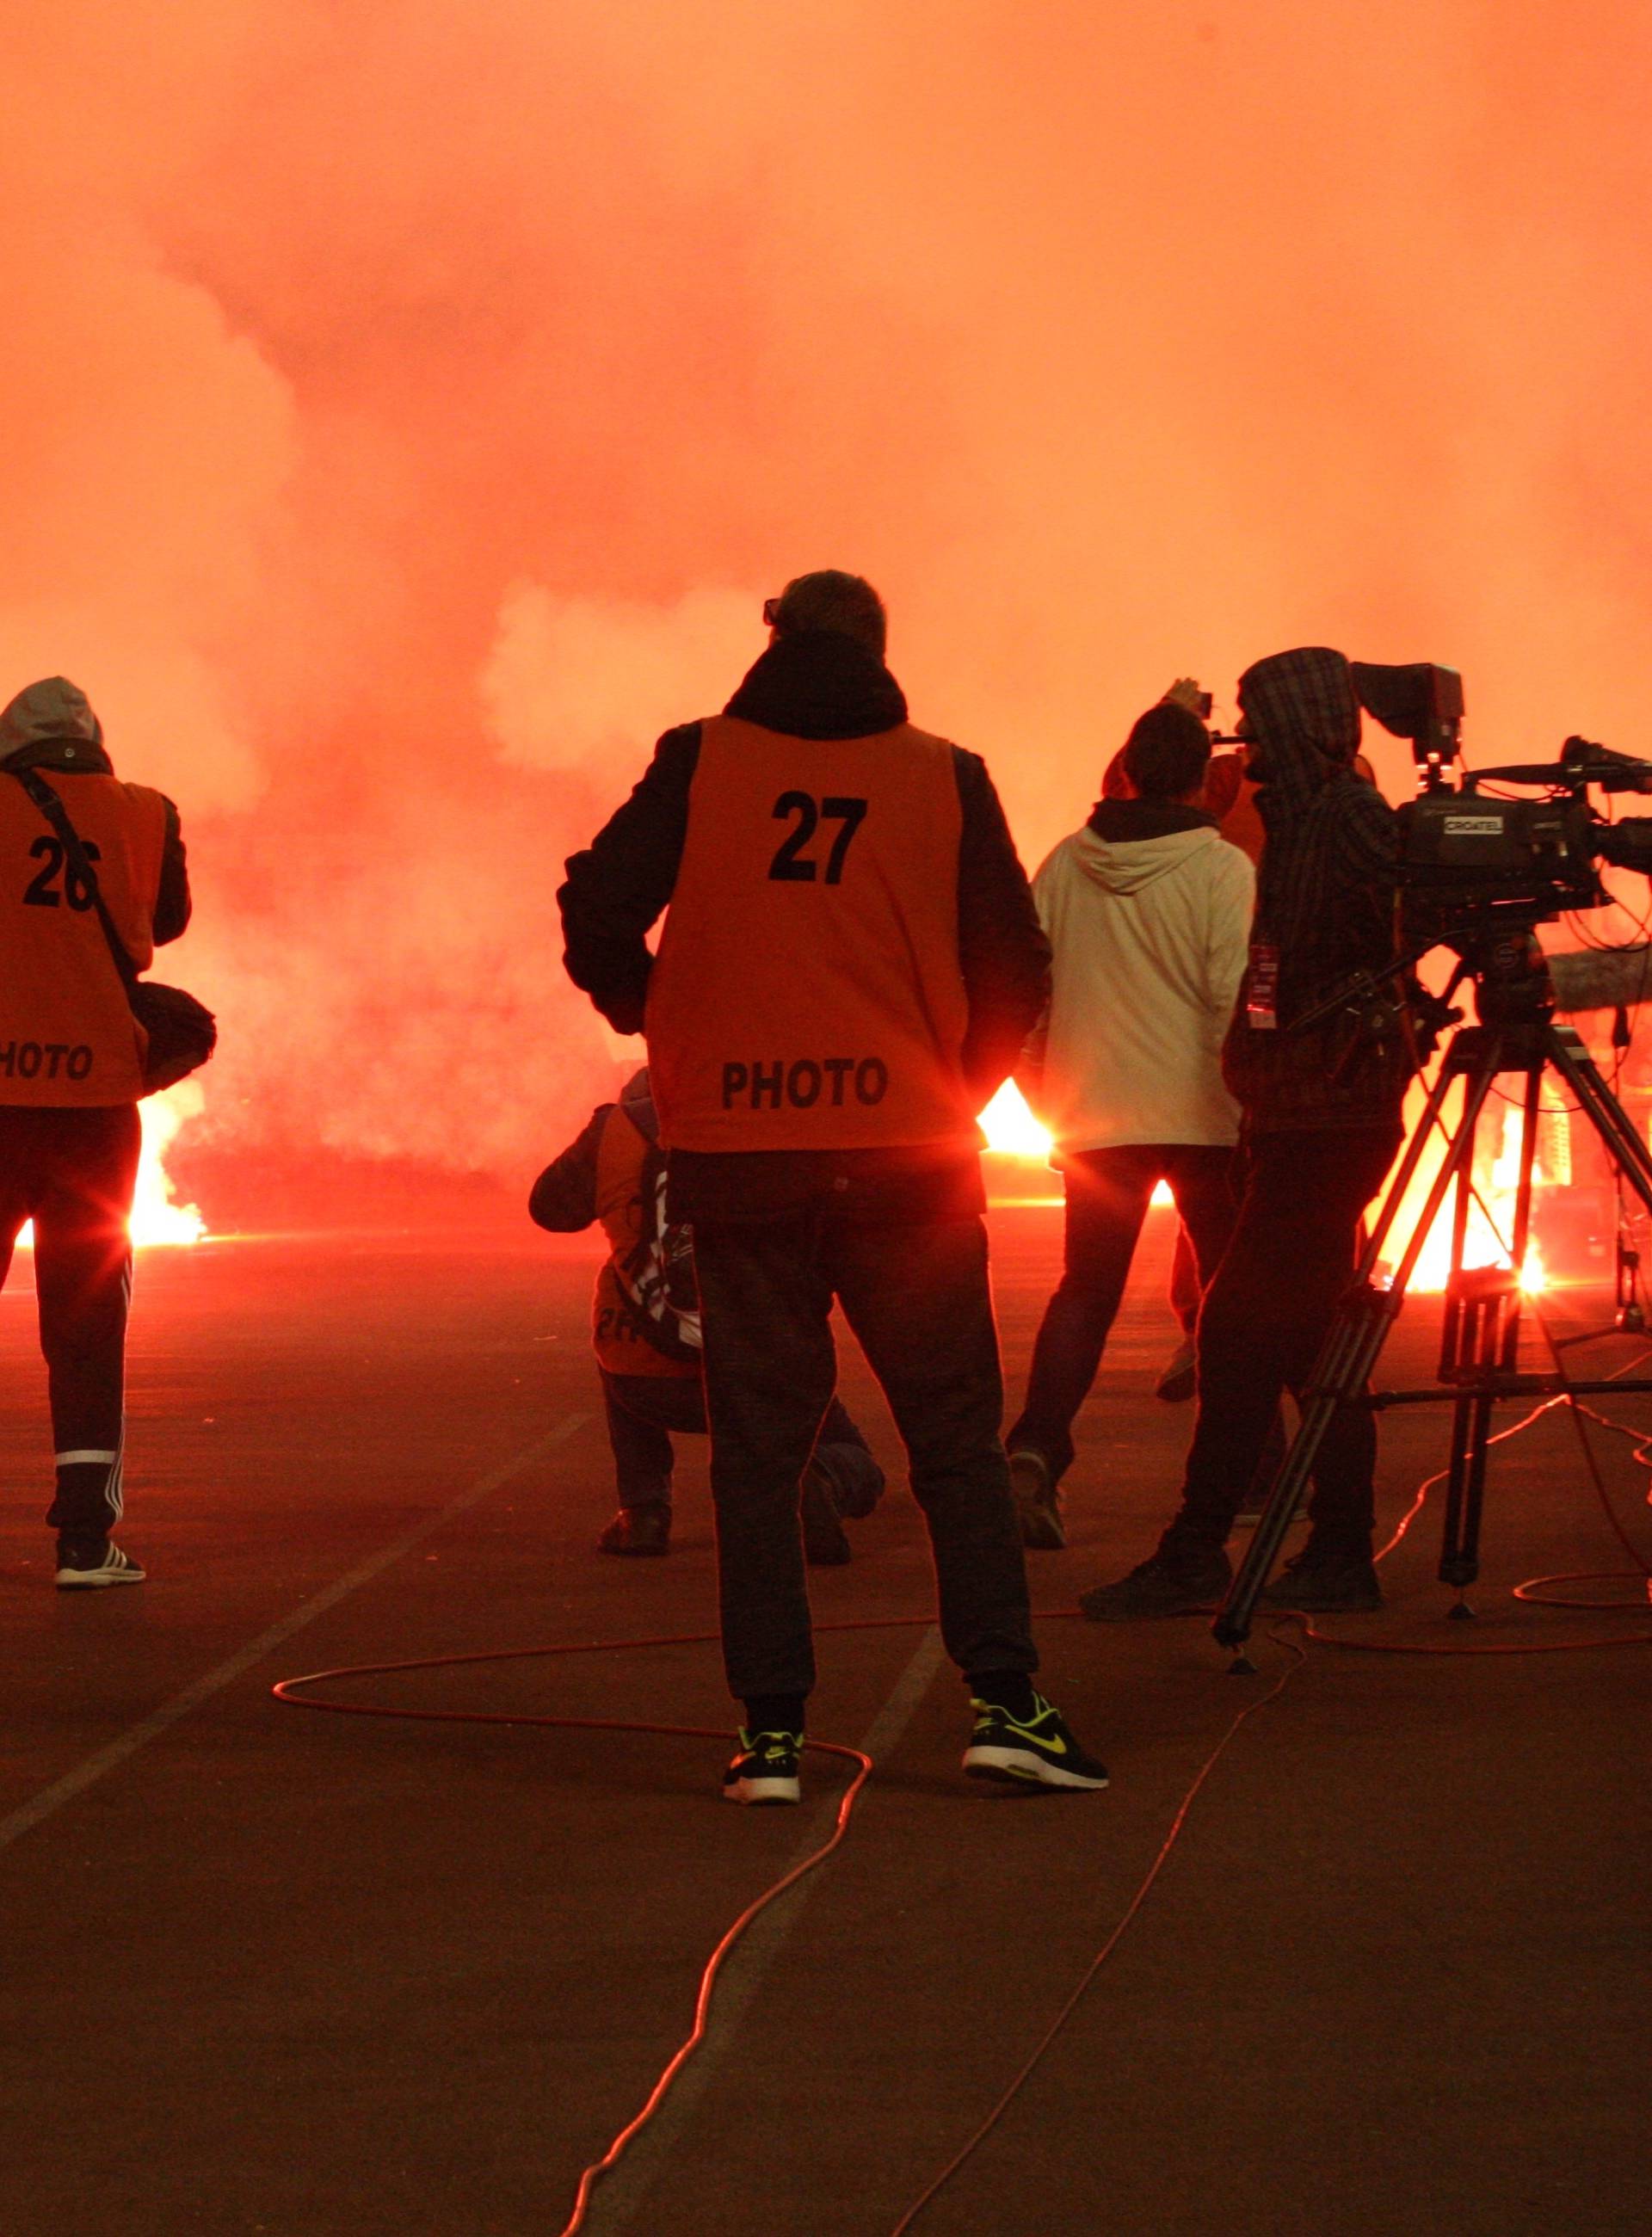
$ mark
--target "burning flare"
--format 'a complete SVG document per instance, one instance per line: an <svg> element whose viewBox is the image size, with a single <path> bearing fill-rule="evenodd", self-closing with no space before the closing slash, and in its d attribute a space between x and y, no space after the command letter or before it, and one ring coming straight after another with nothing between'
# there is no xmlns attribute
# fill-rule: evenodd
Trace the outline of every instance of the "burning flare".
<svg viewBox="0 0 1652 2237"><path fill-rule="evenodd" d="M141 1104L142 1142L133 1207L128 1225L134 1247L195 1244L207 1234L206 1223L196 1206L177 1204L174 1184L164 1171L163 1156L183 1124L199 1115L204 1099L199 1084L191 1079ZM32 1248L33 1231L30 1222L18 1236L19 1247Z"/></svg>
<svg viewBox="0 0 1652 2237"><path fill-rule="evenodd" d="M1493 1157L1477 1156L1464 1248L1465 1266L1508 1266L1518 1178L1522 1112L1510 1105L1503 1110L1502 1132ZM1533 1166L1534 1187L1568 1184L1571 1178L1568 1115L1556 1088L1545 1079L1539 1122L1538 1150ZM1444 1292L1450 1268L1455 1184L1442 1204L1417 1263L1409 1286L1413 1294ZM1413 1181L1389 1242L1389 1257L1398 1258L1421 1210L1444 1151L1437 1135ZM1519 1283L1527 1295L1540 1294L1547 1285L1547 1277L1536 1245L1529 1242ZM1416 1124L1416 1113L1408 1110L1408 1123Z"/></svg>
<svg viewBox="0 0 1652 2237"><path fill-rule="evenodd" d="M986 1136L988 1153L1048 1164L1053 1138L1031 1111L1014 1079L1006 1081L981 1114L978 1120ZM1150 1200L1156 1204L1171 1204L1175 1200L1166 1182L1156 1183Z"/></svg>
<svg viewBox="0 0 1652 2237"><path fill-rule="evenodd" d="M980 1115L979 1122L987 1138L988 1151L995 1154L1047 1162L1052 1145L1050 1135L1033 1114L1014 1079L1006 1081Z"/></svg>
<svg viewBox="0 0 1652 2237"><path fill-rule="evenodd" d="M203 1217L195 1205L176 1203L174 1184L164 1170L163 1156L184 1124L200 1114L204 1099L200 1084L190 1079L142 1104L142 1145L129 1229L134 1247L194 1244L208 1232Z"/></svg>

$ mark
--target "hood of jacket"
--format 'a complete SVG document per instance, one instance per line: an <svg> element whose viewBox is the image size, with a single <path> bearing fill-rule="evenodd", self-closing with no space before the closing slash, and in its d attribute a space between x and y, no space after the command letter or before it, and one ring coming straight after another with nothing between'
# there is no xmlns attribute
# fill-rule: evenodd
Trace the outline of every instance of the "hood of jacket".
<svg viewBox="0 0 1652 2237"><path fill-rule="evenodd" d="M1330 782L1351 771L1360 742L1360 712L1349 663L1342 654L1329 648L1307 647L1272 656L1251 666L1239 679L1237 695L1256 746L1252 760L1259 782L1257 806L1269 829L1302 812Z"/></svg>
<svg viewBox="0 0 1652 2237"><path fill-rule="evenodd" d="M1212 819L1196 811L1187 811L1195 821L1152 835L1114 839L1100 835L1094 817L1074 838L1072 855L1086 875L1108 893L1123 896L1135 894L1187 862L1190 857L1208 847L1222 843ZM1149 808L1156 803L1102 803L1106 808L1140 805Z"/></svg>
<svg viewBox="0 0 1652 2237"><path fill-rule="evenodd" d="M782 635L754 663L725 709L727 714L783 735L818 740L871 736L892 729L907 721L907 703L900 687L882 660L849 637L834 632L803 631Z"/></svg>
<svg viewBox="0 0 1652 2237"><path fill-rule="evenodd" d="M17 694L0 713L0 766L17 769L40 766L110 773L111 765L103 747L101 724L80 688L63 677L50 677L34 683Z"/></svg>

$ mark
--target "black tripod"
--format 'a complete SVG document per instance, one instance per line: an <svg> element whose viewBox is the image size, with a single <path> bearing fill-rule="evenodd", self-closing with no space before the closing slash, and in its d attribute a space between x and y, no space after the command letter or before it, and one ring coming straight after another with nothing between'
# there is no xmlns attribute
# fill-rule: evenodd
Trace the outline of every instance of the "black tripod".
<svg viewBox="0 0 1652 2237"><path fill-rule="evenodd" d="M1299 1429L1272 1482L1250 1546L1212 1629L1219 1644L1239 1649L1249 1637L1256 1600L1274 1566L1334 1411L1341 1404L1393 1405L1451 1400L1455 1407L1439 1578L1458 1593L1452 1615L1470 1615L1461 1594L1478 1575L1478 1546L1492 1406L1500 1399L1652 1389L1652 1380L1576 1381L1560 1374L1521 1374L1517 1366L1522 1295L1519 1280L1528 1244L1542 1079L1551 1066L1590 1122L1616 1170L1652 1212L1652 1158L1574 1029L1555 1024L1547 971L1531 961L1527 940L1503 936L1464 948L1464 973L1476 981L1479 1023L1453 1033L1426 1105L1377 1216L1352 1287L1338 1308L1303 1396ZM1400 1310L1420 1253L1454 1179L1457 1184L1437 1386L1368 1396L1365 1388ZM1464 1269L1480 1117L1499 1075L1524 1078L1518 1174L1509 1268ZM1384 1283L1376 1277L1405 1199L1455 1085L1461 1080L1464 1095L1443 1160L1393 1271Z"/></svg>

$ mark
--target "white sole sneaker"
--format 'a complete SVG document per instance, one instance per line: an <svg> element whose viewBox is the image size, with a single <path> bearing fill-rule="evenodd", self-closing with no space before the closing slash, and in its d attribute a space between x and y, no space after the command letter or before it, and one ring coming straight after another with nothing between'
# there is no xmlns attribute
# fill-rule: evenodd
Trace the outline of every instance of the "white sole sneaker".
<svg viewBox="0 0 1652 2237"><path fill-rule="evenodd" d="M1023 1721L1000 1706L973 1699L978 1720L961 1761L966 1776L1009 1784L1032 1784L1067 1789L1095 1791L1108 1785L1107 1767L1087 1753L1051 1704L1034 1694L1035 1713Z"/></svg>
<svg viewBox="0 0 1652 2237"><path fill-rule="evenodd" d="M723 1799L749 1805L781 1805L799 1804L801 1798L800 1778L770 1776L756 1776L738 1778L725 1785L722 1789Z"/></svg>
<svg viewBox="0 0 1652 2237"><path fill-rule="evenodd" d="M56 1585L59 1590L99 1589L114 1586L139 1584L145 1580L146 1572L113 1544L109 1546L102 1560L96 1567L81 1567L67 1565L59 1566L56 1574Z"/></svg>
<svg viewBox="0 0 1652 2237"><path fill-rule="evenodd" d="M1109 1783L1107 1775L1083 1774L1066 1769L1046 1756L1007 1746L987 1745L971 1746L963 1756L963 1770L968 1776L1010 1783L1034 1784L1087 1791L1104 1790Z"/></svg>

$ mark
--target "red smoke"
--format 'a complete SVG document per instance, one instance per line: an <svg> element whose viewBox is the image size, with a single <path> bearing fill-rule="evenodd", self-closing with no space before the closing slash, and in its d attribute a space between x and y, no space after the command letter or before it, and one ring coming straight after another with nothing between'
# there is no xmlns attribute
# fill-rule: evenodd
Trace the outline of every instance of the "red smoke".
<svg viewBox="0 0 1652 2237"><path fill-rule="evenodd" d="M1652 330L1640 267L1652 160L1642 114L1652 26L1621 8L1267 0L1124 10L1080 0L830 0L796 11L709 0L479 0L372 9L266 0L96 13L15 0L0 145L11 334L0 368L10 455L0 587L0 697L38 674L69 672L93 696L122 769L175 792L194 848L200 913L175 971L222 1013L203 1126L228 1142L418 1158L520 1175L612 1081L611 1045L561 979L553 894L563 855L608 813L664 725L717 705L761 643L760 597L808 565L863 569L892 607L892 660L922 719L988 754L1030 862L1082 815L1127 720L1173 675L1196 670L1225 700L1249 658L1297 641L1461 666L1477 758L1545 756L1570 729L1640 749L1652 456L1644 409ZM1377 750L1391 797L1408 789L1396 748Z"/></svg>

